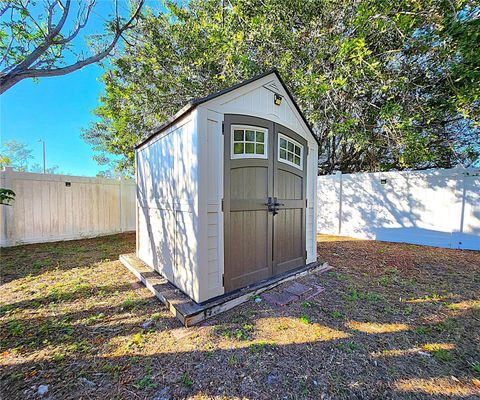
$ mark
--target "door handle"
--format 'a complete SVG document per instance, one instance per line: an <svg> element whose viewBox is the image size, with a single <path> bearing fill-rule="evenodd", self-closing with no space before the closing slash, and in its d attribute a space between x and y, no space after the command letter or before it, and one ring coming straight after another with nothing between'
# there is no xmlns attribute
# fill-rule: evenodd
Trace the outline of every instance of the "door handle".
<svg viewBox="0 0 480 400"><path fill-rule="evenodd" d="M270 212L274 215L278 214L276 207L276 198L268 197L266 205L268 209L268 212Z"/></svg>
<svg viewBox="0 0 480 400"><path fill-rule="evenodd" d="M274 205L276 208L280 206L285 206L285 204L283 203L279 203L276 197L274 197Z"/></svg>

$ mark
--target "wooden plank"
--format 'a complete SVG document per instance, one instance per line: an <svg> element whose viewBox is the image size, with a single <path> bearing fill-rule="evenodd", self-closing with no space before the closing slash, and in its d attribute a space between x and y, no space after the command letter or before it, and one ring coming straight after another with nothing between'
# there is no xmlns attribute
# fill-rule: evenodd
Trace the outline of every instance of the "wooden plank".
<svg viewBox="0 0 480 400"><path fill-rule="evenodd" d="M333 268L325 264L320 266L316 263L311 263L303 267L252 285L250 287L212 299L206 302L199 304L195 302L160 275L149 267L133 254L125 254L120 256L120 260L124 266L132 272L137 278L141 282L156 296L185 327L188 327L199 323L206 319L231 309L247 301L252 297L271 289L285 282L313 273L323 273Z"/></svg>

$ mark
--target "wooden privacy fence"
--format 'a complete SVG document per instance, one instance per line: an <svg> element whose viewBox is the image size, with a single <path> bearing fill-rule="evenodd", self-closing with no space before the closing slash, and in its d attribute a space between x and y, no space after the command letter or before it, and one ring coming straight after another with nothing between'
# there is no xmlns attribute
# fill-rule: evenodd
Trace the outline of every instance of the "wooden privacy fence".
<svg viewBox="0 0 480 400"><path fill-rule="evenodd" d="M460 166L452 169L440 169L421 171L375 173L341 174L317 177L318 204L317 232L322 233L368 239L429 245L441 247L480 250L480 169L466 169Z"/></svg>
<svg viewBox="0 0 480 400"><path fill-rule="evenodd" d="M91 237L135 230L135 185L133 181L61 175L17 172L7 168L0 172L0 186L4 188L11 188L17 194L11 206L0 206L1 213L0 240L1 246L10 246L25 243L35 243Z"/></svg>

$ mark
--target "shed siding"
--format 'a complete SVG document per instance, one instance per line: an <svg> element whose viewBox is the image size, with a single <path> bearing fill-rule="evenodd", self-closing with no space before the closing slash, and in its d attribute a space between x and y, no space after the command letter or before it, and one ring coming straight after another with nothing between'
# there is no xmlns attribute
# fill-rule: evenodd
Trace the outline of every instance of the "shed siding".
<svg viewBox="0 0 480 400"><path fill-rule="evenodd" d="M311 136L308 128L300 116L296 111L294 104L289 100L287 93L275 75L269 75L265 77L224 95L207 102L202 106L208 109L221 114L240 114L256 116L261 118L268 119L281 124L292 130L300 135L310 142L317 144ZM273 92L278 93L284 97L280 106L275 105L273 101Z"/></svg>
<svg viewBox="0 0 480 400"><path fill-rule="evenodd" d="M222 124L223 116L217 113L212 112L202 107L197 107L197 126L200 141L199 152L200 167L199 182L199 206L200 226L199 245L200 265L199 272L201 301L218 296L224 293L222 277L223 273L223 215L221 205L223 194L223 145Z"/></svg>
<svg viewBox="0 0 480 400"><path fill-rule="evenodd" d="M198 138L195 126L196 111L193 111L159 136L142 147L137 151L138 219L138 246L137 251L139 258L154 268L192 298L198 301L197 258L198 204L198 164L197 155Z"/></svg>
<svg viewBox="0 0 480 400"><path fill-rule="evenodd" d="M283 87L276 77L271 75L207 102L198 108L207 110L209 116L215 115L220 125L224 118L224 114L237 114L248 115L268 119L285 126L297 133L307 140L309 150L307 158L307 185L306 236L307 263L316 261L316 228L317 208L316 193L318 161L318 144L313 138L304 122L296 111L294 104L290 102L287 94ZM223 164L220 159L216 165L209 159L209 175L217 175L223 172ZM217 246L223 250L223 221L218 230L218 242ZM275 105L273 101L273 91L282 95L283 99L280 106ZM223 157L223 138L220 134L218 146L221 146ZM211 190L219 198L223 197L223 187L219 195L217 191ZM219 181L223 182L223 176ZM219 269L223 270L223 264Z"/></svg>
<svg viewBox="0 0 480 400"><path fill-rule="evenodd" d="M310 141L309 146L309 150L307 158L307 200L306 223L306 237L307 263L313 262L317 260L316 243L317 210L317 202L316 198L317 188L318 154L318 147L317 143L312 144Z"/></svg>
<svg viewBox="0 0 480 400"><path fill-rule="evenodd" d="M142 146L137 151L138 204L137 209L137 253L140 258L158 271L197 302L202 302L225 293L222 278L224 271L224 226L222 204L224 181L223 171L224 139L222 132L222 123L226 113L250 115L274 121L296 132L307 140L309 151L307 159L307 185L306 240L307 262L315 261L316 257L316 178L318 145L276 76L269 75L263 78L197 106L194 110ZM281 106L273 105L273 91L284 96Z"/></svg>

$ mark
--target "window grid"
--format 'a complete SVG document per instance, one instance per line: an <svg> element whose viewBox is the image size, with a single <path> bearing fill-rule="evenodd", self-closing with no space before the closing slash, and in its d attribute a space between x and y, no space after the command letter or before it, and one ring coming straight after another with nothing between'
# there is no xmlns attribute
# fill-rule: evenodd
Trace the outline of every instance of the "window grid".
<svg viewBox="0 0 480 400"><path fill-rule="evenodd" d="M268 132L266 129L250 126L238 126L232 125L232 147L231 158L267 158L267 138Z"/></svg>
<svg viewBox="0 0 480 400"><path fill-rule="evenodd" d="M278 154L279 160L300 169L303 169L303 146L296 142L282 135L279 135L279 152Z"/></svg>

